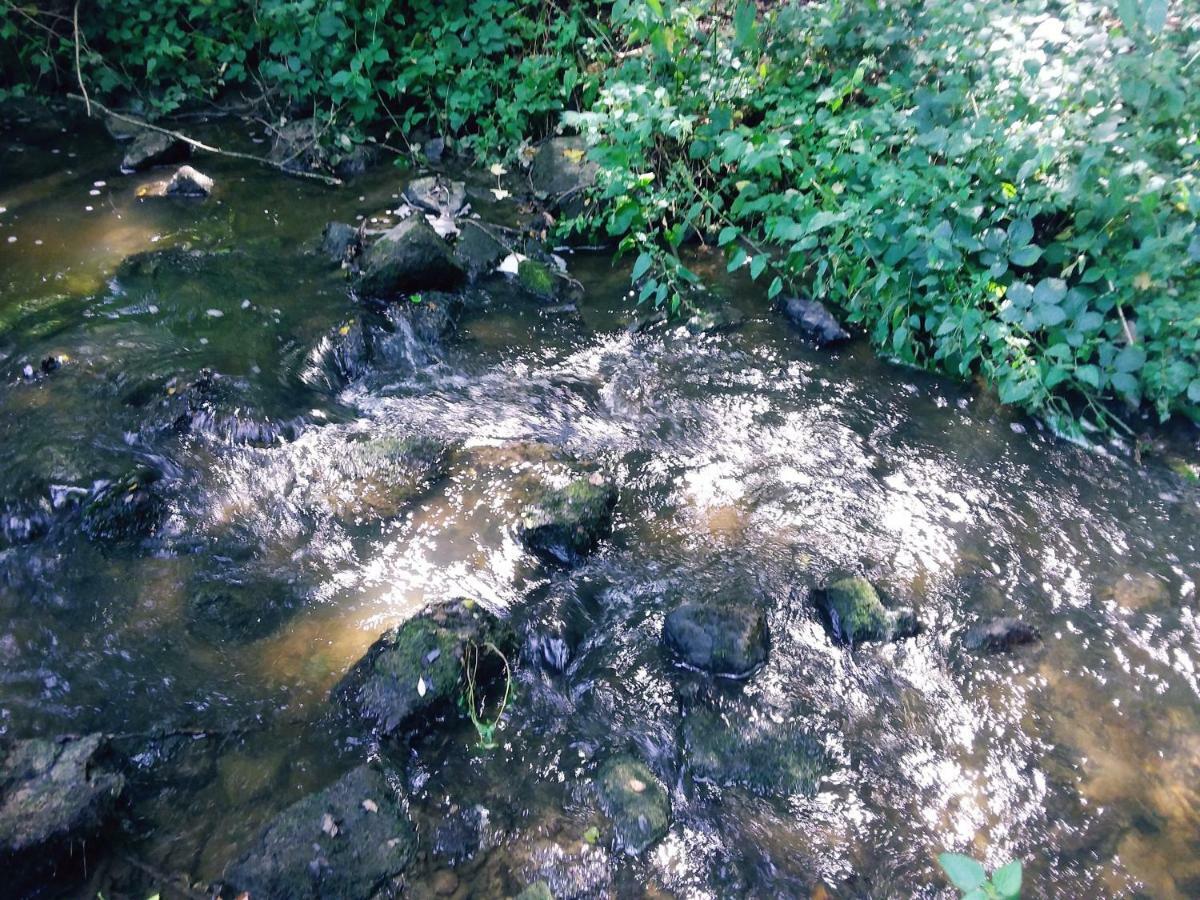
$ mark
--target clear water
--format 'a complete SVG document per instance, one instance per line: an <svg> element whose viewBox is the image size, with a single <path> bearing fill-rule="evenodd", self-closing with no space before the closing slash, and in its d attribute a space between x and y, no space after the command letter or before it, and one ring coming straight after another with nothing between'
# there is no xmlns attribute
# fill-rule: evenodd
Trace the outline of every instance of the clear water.
<svg viewBox="0 0 1200 900"><path fill-rule="evenodd" d="M331 376L320 346L359 315L340 273L309 252L326 220L371 216L393 204L402 175L386 168L336 191L228 160L203 160L220 190L203 204L137 198L138 187L163 175L117 175L120 150L91 125L48 129L5 112L0 146L0 507L8 531L0 534L0 735L19 737L99 730L113 733L138 766L127 819L85 891L149 896L164 875L211 883L272 814L377 751L393 757L422 840L410 891L424 897L451 867L461 896L503 896L545 876L562 896L948 896L933 859L942 849L966 850L994 864L1021 857L1031 896L1200 896L1200 630L1196 619L1200 489L1161 463L1062 444L996 407L988 395L877 361L863 345L826 353L808 347L766 310L758 290L701 256L722 301L748 316L734 333L694 337L679 329L629 335L625 274L605 255L574 255L569 264L587 290L577 316L548 311L498 288L440 350L404 341L349 384ZM381 631L432 600L466 594L511 617L527 640L498 750L478 750L470 726L456 721L408 749L372 746L332 715L326 692ZM698 695L732 710L800 723L826 746L836 763L815 796L756 797L689 778L679 724ZM608 467L622 486L614 540L572 572L546 573L519 550L511 528L538 456L525 443L545 442ZM448 477L397 520L340 523L313 501L342 491L333 461L347 435L437 435L460 445ZM714 686L675 665L660 644L662 617L682 599L733 589L767 607L773 643L768 667L746 683ZM674 813L668 838L636 860L583 840L595 817L587 786L594 759L624 748L638 753L670 789ZM170 509L162 531L139 545L89 543L72 517L49 502L144 463L162 470ZM927 630L914 640L848 650L831 644L813 609L811 591L831 570L865 571L895 600L914 605ZM185 627L185 601L197 580L253 577L287 584L302 606L273 632L255 640L205 641ZM171 393L209 367L237 386L239 422L270 426L251 441L168 428ZM994 615L1019 615L1043 631L1043 644L1008 655L973 655L959 643L967 626ZM129 255L166 246L196 250L181 274L120 278L117 266ZM443 830L476 806L487 810L484 845L467 861L447 856ZM565 673L541 664L539 637L561 637L570 652ZM60 371L30 380L20 373L53 353L69 358ZM40 521L32 540L17 535L22 520Z"/></svg>

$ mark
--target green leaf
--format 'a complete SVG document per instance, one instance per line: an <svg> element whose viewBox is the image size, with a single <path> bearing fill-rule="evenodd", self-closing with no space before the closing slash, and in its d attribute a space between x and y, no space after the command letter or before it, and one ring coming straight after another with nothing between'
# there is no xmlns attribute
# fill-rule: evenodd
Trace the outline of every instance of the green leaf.
<svg viewBox="0 0 1200 900"><path fill-rule="evenodd" d="M768 290L768 299L773 299L782 291L783 285L782 279L777 276L773 280ZM1200 382L1195 382L1194 384L1200 385Z"/></svg>
<svg viewBox="0 0 1200 900"><path fill-rule="evenodd" d="M1168 0L1147 0L1144 13L1144 19L1147 30L1156 35L1162 32L1165 25L1168 9Z"/></svg>
<svg viewBox="0 0 1200 900"><path fill-rule="evenodd" d="M727 226L721 230L718 239L718 246L722 247L727 245L737 238L740 232L735 226Z"/></svg>
<svg viewBox="0 0 1200 900"><path fill-rule="evenodd" d="M1132 373L1138 371L1146 364L1146 352L1137 346L1127 346L1115 356L1113 364L1116 371L1122 373Z"/></svg>
<svg viewBox="0 0 1200 900"><path fill-rule="evenodd" d="M730 261L727 267L728 272L734 272L744 264L747 258L747 254L743 248L738 248L733 257Z"/></svg>
<svg viewBox="0 0 1200 900"><path fill-rule="evenodd" d="M1022 864L1020 860L1013 860L995 871L992 876L992 884L1003 900L1014 900L1019 897L1022 880Z"/></svg>
<svg viewBox="0 0 1200 900"><path fill-rule="evenodd" d="M987 880L986 873L982 865L973 859L962 854L952 853L943 853L938 856L939 864L954 886L965 892L974 890L982 886ZM1000 396L1003 401L1003 388Z"/></svg>
<svg viewBox="0 0 1200 900"><path fill-rule="evenodd" d="M1075 370L1075 376L1079 381L1096 389L1100 387L1100 381L1101 373L1097 366L1088 364L1079 366ZM1197 394L1200 395L1200 390Z"/></svg>
<svg viewBox="0 0 1200 900"><path fill-rule="evenodd" d="M1008 229L1008 236L1011 248L1020 248L1029 244L1033 237L1034 231L1032 224L1029 220L1019 220L1012 223Z"/></svg>
<svg viewBox="0 0 1200 900"><path fill-rule="evenodd" d="M633 267L630 277L631 281L636 281L644 275L649 269L653 262L652 255L646 252L641 252L637 258Z"/></svg>
<svg viewBox="0 0 1200 900"><path fill-rule="evenodd" d="M1195 379L1190 382L1187 389L1187 396L1189 401L1196 403L1200 403L1200 379Z"/></svg>
<svg viewBox="0 0 1200 900"><path fill-rule="evenodd" d="M751 279L757 280L765 268L767 263L767 259L765 254L758 254L751 259L750 270Z"/></svg>
<svg viewBox="0 0 1200 900"><path fill-rule="evenodd" d="M1009 260L1012 264L1026 267L1031 266L1037 262L1042 256L1042 249L1034 245L1028 245L1012 251L1009 255Z"/></svg>

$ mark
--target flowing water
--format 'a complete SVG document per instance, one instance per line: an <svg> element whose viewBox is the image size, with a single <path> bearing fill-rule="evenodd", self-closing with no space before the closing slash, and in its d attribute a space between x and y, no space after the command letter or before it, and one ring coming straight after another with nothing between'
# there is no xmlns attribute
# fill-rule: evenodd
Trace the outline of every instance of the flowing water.
<svg viewBox="0 0 1200 900"><path fill-rule="evenodd" d="M933 860L944 849L1024 862L1029 896L1200 896L1200 634L1195 583L1200 576L1198 487L1159 462L1063 444L997 407L986 394L881 362L860 342L832 353L811 348L765 307L760 291L702 255L695 263L713 279L714 300L746 315L740 329L698 336L670 327L635 335L622 326L636 308L609 254L573 254L568 263L586 291L577 313L545 307L494 282L440 346L397 326L379 331L370 364L349 374L337 362L336 339L374 327L348 292L344 274L311 251L326 220L355 221L395 205L403 173L383 168L337 191L224 159L202 161L219 192L203 203L137 197L139 187L163 174L118 175L120 149L93 127L48 128L7 115L0 151L0 737L107 731L132 758L134 789L83 896L174 896L162 873L213 883L273 814L376 752L390 758L422 841L410 893L505 897L544 877L559 896L950 896ZM524 639L513 700L495 750L479 750L470 724L454 719L410 746L374 745L332 713L327 691L382 631L434 600L467 595L511 619ZM719 707L733 721L789 721L823 745L831 764L813 796L716 786L692 777L680 732L696 704ZM570 571L547 570L521 551L512 526L547 445L606 468L621 486L614 535L597 553ZM663 617L683 599L738 592L768 610L770 662L750 680L719 685L677 665L660 642ZM357 497L340 459L348 439L415 434L455 444L448 475L394 516L329 514ZM626 749L642 757L671 793L670 834L637 859L586 839L596 817L588 786L596 759ZM914 606L924 627L917 638L850 649L832 643L813 608L813 591L833 570L865 572L891 601ZM138 466L154 468L168 505L162 527L148 540L99 544L83 537L73 498ZM286 591L292 605L266 632L210 634L189 624L189 600L199 585L226 581ZM995 615L1019 616L1042 631L1039 645L990 656L963 648L964 629ZM180 397L216 372L224 414L189 417ZM121 267L127 256L169 248L174 251ZM44 375L38 363L52 354L66 362Z"/></svg>

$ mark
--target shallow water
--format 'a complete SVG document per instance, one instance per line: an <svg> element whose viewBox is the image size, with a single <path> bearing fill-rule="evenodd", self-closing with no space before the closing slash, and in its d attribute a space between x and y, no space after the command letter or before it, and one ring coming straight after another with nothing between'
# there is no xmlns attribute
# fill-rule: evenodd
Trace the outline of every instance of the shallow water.
<svg viewBox="0 0 1200 900"><path fill-rule="evenodd" d="M496 284L440 349L421 345L402 329L389 331L366 370L346 379L330 362L330 342L366 321L338 271L310 252L326 220L369 217L394 204L402 173L383 168L337 191L229 160L202 160L219 191L205 203L138 199L138 187L164 174L118 175L119 148L90 126L40 132L10 115L0 136L0 736L20 737L100 730L116 734L139 772L127 819L87 890L132 897L162 887L147 869L214 882L272 814L376 752L398 766L423 845L411 892L426 896L441 869L454 868L460 896L503 896L545 877L559 896L949 896L933 858L945 848L970 852L994 865L1020 856L1030 896L1200 896L1200 630L1196 617L1200 489L1159 463L1059 443L972 390L878 361L862 343L832 353L811 348L767 310L757 290L701 256L721 302L748 316L740 330L696 337L679 328L630 335L626 275L604 254L569 257L587 292L576 316L546 309ZM525 639L514 701L497 750L478 750L469 724L457 722L407 748L373 746L331 714L327 691L382 630L432 600L468 595L511 617ZM737 720L791 721L821 743L834 763L814 796L762 796L693 779L682 747L681 722L701 704ZM530 476L546 465L528 441L555 446L613 472L621 489L614 539L573 571L548 571L523 553L512 531ZM772 649L767 667L745 682L715 684L676 665L660 644L662 619L682 598L740 592L768 610ZM355 497L337 465L347 441L364 436L433 436L457 444L448 475L394 517L335 514ZM595 815L587 784L595 761L616 750L634 750L671 791L671 833L637 860L584 841ZM916 639L847 649L832 643L813 609L812 588L844 568L869 574L890 601L914 606L925 629ZM168 515L153 539L110 546L84 539L68 498L140 464L162 471ZM268 634L215 640L187 627L187 603L198 582L283 584L293 607ZM967 626L996 615L1019 615L1042 631L1043 643L1011 654L977 655L960 645ZM179 428L177 396L209 368L235 396L233 417ZM484 808L483 845L464 861L447 849L444 829ZM129 255L172 246L187 252L151 275L118 268ZM560 638L566 669L545 664L541 639ZM45 377L35 370L50 354L68 358Z"/></svg>

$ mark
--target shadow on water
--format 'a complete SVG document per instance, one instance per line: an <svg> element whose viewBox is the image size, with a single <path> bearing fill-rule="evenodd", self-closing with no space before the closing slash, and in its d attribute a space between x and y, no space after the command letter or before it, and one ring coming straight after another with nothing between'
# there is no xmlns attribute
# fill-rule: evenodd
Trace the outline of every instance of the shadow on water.
<svg viewBox="0 0 1200 900"><path fill-rule="evenodd" d="M755 290L704 258L724 302L746 316L741 329L697 336L680 327L631 334L624 273L605 254L572 256L571 269L587 290L578 312L552 312L492 284L444 344L422 343L407 318L354 306L341 273L309 252L326 220L369 215L393 202L399 176L381 170L337 193L222 160L210 164L219 192L202 205L137 198L146 177L116 175L117 149L98 134L47 132L22 143L21 122L9 120L0 158L0 734L15 737L101 730L120 735L138 783L127 825L93 882L121 895L152 884L143 867L214 882L271 815L377 752L394 761L421 840L412 895L506 896L541 878L560 896L941 896L935 853L965 848L995 864L1020 855L1035 896L1196 896L1200 891L1197 575L1197 488L1165 469L1057 443L973 391L877 361L863 345L818 353L768 313ZM327 691L382 631L435 600L467 595L510 617L523 641L515 698L494 750L483 751L463 718L406 746L369 744L331 712ZM512 528L538 477L554 473L560 451L613 472L621 487L613 539L571 571L541 568L523 551ZM660 640L665 616L684 599L733 593L765 610L772 642L768 663L749 680L716 682L677 664ZM673 812L668 836L636 859L588 838L599 817L587 785L598 760L632 750L670 791ZM925 628L915 639L846 648L832 642L816 610L816 590L842 570L866 574L891 604L913 606ZM138 466L157 472L166 508L155 536L100 544L81 535L80 497ZM692 744L722 728L781 735L815 759L813 776L764 786L698 766ZM1040 643L1008 654L974 654L962 642L973 623L1017 615L1041 631Z"/></svg>

